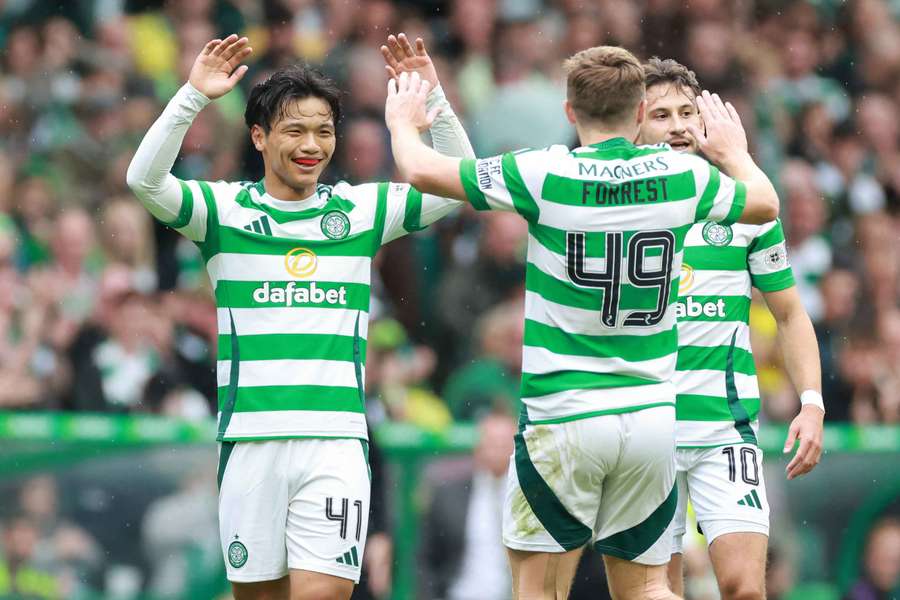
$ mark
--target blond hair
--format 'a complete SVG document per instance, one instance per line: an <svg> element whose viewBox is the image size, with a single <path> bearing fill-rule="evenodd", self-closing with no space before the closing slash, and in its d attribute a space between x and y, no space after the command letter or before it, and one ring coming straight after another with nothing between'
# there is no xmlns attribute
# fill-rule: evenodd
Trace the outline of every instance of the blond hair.
<svg viewBox="0 0 900 600"><path fill-rule="evenodd" d="M645 73L639 60L626 49L615 46L598 46L581 51L566 60L563 67L567 75L567 98L579 120L599 121L606 124L615 124L629 117L644 97L645 89Z"/></svg>

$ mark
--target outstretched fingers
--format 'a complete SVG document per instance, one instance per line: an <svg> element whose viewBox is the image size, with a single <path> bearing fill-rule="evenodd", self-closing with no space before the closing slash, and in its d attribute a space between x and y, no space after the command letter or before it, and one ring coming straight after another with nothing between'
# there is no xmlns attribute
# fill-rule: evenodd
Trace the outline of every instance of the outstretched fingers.
<svg viewBox="0 0 900 600"><path fill-rule="evenodd" d="M404 32L398 35L398 40L401 48L403 52L406 57L413 57L417 55Z"/></svg>
<svg viewBox="0 0 900 600"><path fill-rule="evenodd" d="M208 42L204 47L200 55L208 55L212 53L215 49L221 42L223 40L215 39Z"/></svg>
<svg viewBox="0 0 900 600"><path fill-rule="evenodd" d="M380 51L386 63L386 67L396 72L399 67L399 63L392 52L385 44L380 47Z"/></svg>
<svg viewBox="0 0 900 600"><path fill-rule="evenodd" d="M231 81L232 85L235 85L242 79L249 69L249 67L245 65L240 65L229 77L230 82Z"/></svg>
<svg viewBox="0 0 900 600"><path fill-rule="evenodd" d="M405 56L405 52L401 46L400 43L395 35L392 34L388 36L387 47L396 62L402 61Z"/></svg>
<svg viewBox="0 0 900 600"><path fill-rule="evenodd" d="M231 34L219 43L213 50L210 54L217 56L221 55L231 44L238 40L237 34Z"/></svg>
<svg viewBox="0 0 900 600"><path fill-rule="evenodd" d="M730 116L732 120L737 124L743 126L739 114L731 102L726 102L725 105Z"/></svg>
<svg viewBox="0 0 900 600"><path fill-rule="evenodd" d="M252 52L252 48L248 46L245 46L238 51L232 58L228 60L229 68L234 69L240 66L241 62L249 56Z"/></svg>
<svg viewBox="0 0 900 600"><path fill-rule="evenodd" d="M427 97L428 93L430 90L431 85L426 79L421 79L417 87L413 88L419 96L421 96L424 101ZM416 72L415 75L419 75Z"/></svg>
<svg viewBox="0 0 900 600"><path fill-rule="evenodd" d="M422 38L417 38L415 41L416 54L427 58L428 54L426 50L425 44Z"/></svg>
<svg viewBox="0 0 900 600"><path fill-rule="evenodd" d="M249 47L249 41L247 37L243 37L230 44L221 54L222 59L226 61L231 61L239 54Z"/></svg>

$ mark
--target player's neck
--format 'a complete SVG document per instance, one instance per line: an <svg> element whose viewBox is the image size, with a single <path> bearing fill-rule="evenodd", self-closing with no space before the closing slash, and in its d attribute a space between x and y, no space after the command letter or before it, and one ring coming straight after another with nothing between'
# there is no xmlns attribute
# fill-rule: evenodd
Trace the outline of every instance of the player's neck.
<svg viewBox="0 0 900 600"><path fill-rule="evenodd" d="M635 142L639 130L633 126L613 127L599 127L581 126L576 123L576 128L581 146L587 146L600 143L617 138L624 138L630 142Z"/></svg>
<svg viewBox="0 0 900 600"><path fill-rule="evenodd" d="M266 193L273 198L284 201L301 201L306 199L313 195L316 191L317 181L301 188L294 188L287 185L282 181L273 173L266 169L264 180L263 182Z"/></svg>

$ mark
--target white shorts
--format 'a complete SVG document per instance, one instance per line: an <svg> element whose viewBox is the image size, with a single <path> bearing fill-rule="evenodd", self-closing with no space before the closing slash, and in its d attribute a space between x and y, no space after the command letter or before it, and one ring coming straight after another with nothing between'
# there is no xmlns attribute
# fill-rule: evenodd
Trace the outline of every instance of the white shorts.
<svg viewBox="0 0 900 600"><path fill-rule="evenodd" d="M525 551L561 553L592 543L598 552L643 564L660 565L669 561L672 535L663 535L673 518L676 506L674 450L675 407L662 406L623 414L606 415L555 424L525 426L515 441L515 453L509 469L503 517L503 541L508 548Z"/></svg>
<svg viewBox="0 0 900 600"><path fill-rule="evenodd" d="M367 442L359 439L336 438L332 439L296 439L227 443L220 444L219 478L220 482L219 505L220 536L229 582L257 582L275 580L287 575L289 569L300 569L333 575L358 582L366 538L370 500L370 479Z"/></svg>
<svg viewBox="0 0 900 600"><path fill-rule="evenodd" d="M693 506L699 527L710 545L719 536L730 533L759 533L769 536L769 508L766 496L762 464L763 452L753 444L736 444L723 447L692 449L677 449L676 454L678 493L678 504L675 520L673 544L673 554L683 552L683 539L686 532L687 505L688 499Z"/></svg>

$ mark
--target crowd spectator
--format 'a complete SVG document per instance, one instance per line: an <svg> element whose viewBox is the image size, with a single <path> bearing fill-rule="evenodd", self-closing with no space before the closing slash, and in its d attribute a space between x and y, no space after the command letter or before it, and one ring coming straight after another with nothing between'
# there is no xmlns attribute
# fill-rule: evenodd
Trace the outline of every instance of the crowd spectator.
<svg viewBox="0 0 900 600"><path fill-rule="evenodd" d="M418 597L429 600L509 600L511 592L505 552L501 542L501 507L505 501L505 480L517 425L511 415L498 412L486 415L479 421L479 439L473 455L473 461L450 478L446 472L436 476L437 482L431 491L431 501L425 512L422 527L422 560L419 580L423 587ZM442 465L435 465L438 472Z"/></svg>
<svg viewBox="0 0 900 600"><path fill-rule="evenodd" d="M869 534L862 562L863 572L860 580L855 583L845 600L887 600L895 597L900 590L900 521L895 517L885 517L875 524Z"/></svg>
<svg viewBox="0 0 900 600"><path fill-rule="evenodd" d="M0 162L0 247L5 285L0 324L4 330L1 403L6 406L153 411L197 416L214 410L211 374L217 342L210 323L183 323L180 308L212 309L199 299L208 287L198 250L173 232L153 221L126 192L123 174L136 143L183 77L192 57L207 39L235 30L250 35L256 48L244 86L201 113L189 131L174 172L184 178L253 179L261 176L259 159L242 128L241 110L250 85L283 65L303 61L321 65L346 87L347 119L340 126L341 142L328 177L359 181L391 178L391 160L381 116L384 82L377 47L389 32L407 28L426 39L445 86L481 155L522 147L572 142L573 133L562 112L561 59L585 45L622 43L643 54L672 56L694 67L702 84L729 97L742 111L755 149L781 186L788 243L802 297L816 325L825 353L825 394L837 416L869 422L893 419L889 405L865 410L867 389L887 389L895 374L880 340L864 334L898 307L900 241L895 233L900 205L900 129L897 76L900 54L896 5L885 1L790 3L779 13L766 3L686 2L655 0L646 3L539 0L515 3L436 0L427 3L270 0L261 4L231 0L80 3L74 8L23 0L0 10L0 33L8 50L3 57ZM485 347L474 326L498 305L517 311L524 268L525 224L511 215L475 215L466 209L435 230L389 246L377 264L375 312L402 323L415 343L433 349L438 360L421 387L457 395L459 373L493 357L512 380L518 368L510 351ZM847 357L872 352L887 366L871 376L855 372ZM849 276L858 295L849 309L842 284ZM446 397L456 419L473 415ZM848 337L847 323L870 322ZM112 280L127 280L116 292L109 290ZM211 408L200 411L199 398L207 398ZM769 394L782 395L785 386L774 385ZM91 368L104 376L90 383ZM783 406L769 416L785 419ZM136 325L121 312L142 317ZM140 335L140 349L126 342Z"/></svg>

